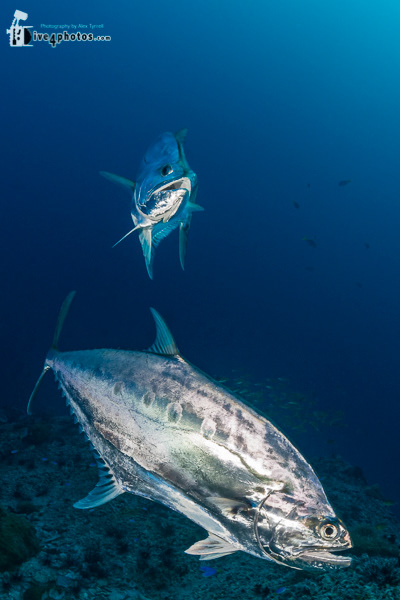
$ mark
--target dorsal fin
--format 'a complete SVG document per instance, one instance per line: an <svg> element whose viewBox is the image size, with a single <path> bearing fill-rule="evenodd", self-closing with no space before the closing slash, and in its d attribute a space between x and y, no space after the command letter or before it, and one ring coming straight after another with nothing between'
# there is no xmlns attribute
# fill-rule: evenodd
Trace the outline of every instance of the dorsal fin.
<svg viewBox="0 0 400 600"><path fill-rule="evenodd" d="M147 352L151 352L157 354L172 356L179 355L179 351L176 345L172 335L168 327L163 319L160 315L154 308L150 308L150 310L154 319L156 327L156 337L155 341L151 347L147 349Z"/></svg>
<svg viewBox="0 0 400 600"><path fill-rule="evenodd" d="M58 349L58 344L59 338L64 322L69 310L71 304L73 300L76 293L75 291L71 291L67 296L64 301L62 305L60 310L56 327L51 348L54 349Z"/></svg>
<svg viewBox="0 0 400 600"><path fill-rule="evenodd" d="M186 128L182 128L175 133L175 137L178 142L182 144L184 143L187 135L188 129Z"/></svg>

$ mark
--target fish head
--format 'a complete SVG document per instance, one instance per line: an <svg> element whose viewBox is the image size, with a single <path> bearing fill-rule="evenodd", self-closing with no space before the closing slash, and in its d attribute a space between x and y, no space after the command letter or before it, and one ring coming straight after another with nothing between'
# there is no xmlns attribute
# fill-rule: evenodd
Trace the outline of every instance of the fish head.
<svg viewBox="0 0 400 600"><path fill-rule="evenodd" d="M328 504L325 510L308 514L303 503L298 503L287 514L287 511L273 510L263 504L256 521L257 535L260 546L267 556L278 563L297 569L322 570L337 569L350 566L351 558L336 554L337 552L351 548L352 544L349 533L342 521L336 516Z"/></svg>
<svg viewBox="0 0 400 600"><path fill-rule="evenodd" d="M167 222L174 215L181 212L190 199L194 199L197 188L197 176L189 167L183 149L183 142L187 130L182 130L175 135L169 132L161 134L154 144L147 151L142 161L133 197L132 217L135 223L142 223L147 226L154 225L160 222Z"/></svg>

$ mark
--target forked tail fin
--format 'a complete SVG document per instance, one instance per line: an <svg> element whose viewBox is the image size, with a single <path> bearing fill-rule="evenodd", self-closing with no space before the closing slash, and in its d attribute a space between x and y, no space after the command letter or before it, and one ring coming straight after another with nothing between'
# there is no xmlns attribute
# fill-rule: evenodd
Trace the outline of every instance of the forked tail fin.
<svg viewBox="0 0 400 600"><path fill-rule="evenodd" d="M73 299L76 293L75 291L71 291L65 299L61 307L59 314L55 331L51 348L53 350L57 350L59 338L63 325ZM44 367L40 375L30 396L27 407L27 413L32 414L30 410L31 404L33 400L36 395L38 388L46 372L51 368L48 364L47 366L46 361Z"/></svg>
<svg viewBox="0 0 400 600"><path fill-rule="evenodd" d="M59 313L56 327L51 348L58 350L58 345L59 337L66 317L73 299L77 291L71 291L67 296L64 301L62 305Z"/></svg>

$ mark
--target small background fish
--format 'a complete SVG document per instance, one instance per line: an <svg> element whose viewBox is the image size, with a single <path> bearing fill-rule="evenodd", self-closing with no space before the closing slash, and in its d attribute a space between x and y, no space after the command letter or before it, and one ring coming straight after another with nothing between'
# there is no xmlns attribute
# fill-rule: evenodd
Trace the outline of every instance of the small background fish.
<svg viewBox="0 0 400 600"><path fill-rule="evenodd" d="M181 266L184 270L187 247L187 241L193 212L204 210L195 203L198 185L196 175L190 168L186 159L183 147L187 132L185 128L175 134L167 133L160 135L156 142L148 149L143 159L135 182L125 178L104 171L100 174L113 182L121 185L129 190L132 194L132 202L131 215L134 226L117 244L133 232L138 231L141 244L149 277L153 279L153 268L154 252L161 241L175 229L179 227L179 253Z"/></svg>

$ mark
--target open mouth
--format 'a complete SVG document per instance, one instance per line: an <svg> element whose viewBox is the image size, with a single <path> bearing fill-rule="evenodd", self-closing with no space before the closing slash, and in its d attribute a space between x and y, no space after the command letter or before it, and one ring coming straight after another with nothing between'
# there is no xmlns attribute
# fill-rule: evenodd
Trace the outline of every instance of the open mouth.
<svg viewBox="0 0 400 600"><path fill-rule="evenodd" d="M351 565L352 559L349 557L344 556L331 552L321 549L316 549L314 550L310 549L310 550L303 552L296 558L306 563L310 568L331 568L333 569L349 567Z"/></svg>
<svg viewBox="0 0 400 600"><path fill-rule="evenodd" d="M166 221L170 219L177 211L185 197L190 196L192 189L191 181L188 177L183 177L155 187L148 193L143 203L139 202L138 205L139 210L147 217L156 221L162 220Z"/></svg>
<svg viewBox="0 0 400 600"><path fill-rule="evenodd" d="M179 190L183 189L187 190L190 195L191 191L191 183L190 179L186 177L182 177L182 178L175 180L165 184L159 186L153 189L150 193L151 196L154 193L159 193L163 191L168 191Z"/></svg>

